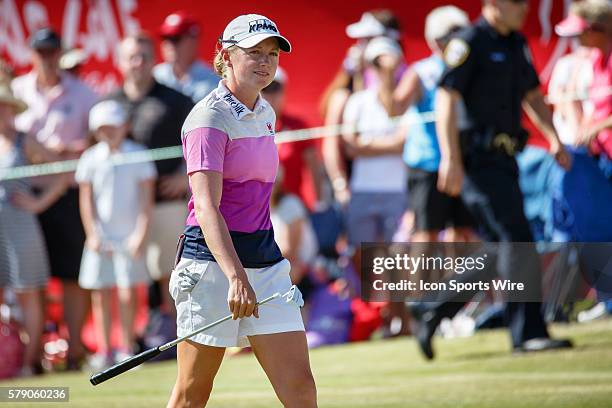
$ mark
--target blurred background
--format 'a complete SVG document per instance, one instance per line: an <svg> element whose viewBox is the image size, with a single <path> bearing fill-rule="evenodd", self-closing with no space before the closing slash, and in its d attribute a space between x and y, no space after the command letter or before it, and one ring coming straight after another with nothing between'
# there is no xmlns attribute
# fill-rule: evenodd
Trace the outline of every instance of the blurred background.
<svg viewBox="0 0 612 408"><path fill-rule="evenodd" d="M414 312L402 302L368 302L360 297L360 242L420 241L407 180L403 143L370 168L351 142L351 136L372 133L371 124L358 124L361 118L380 123L379 117L362 113L381 107L355 95L377 87L381 80L380 56L397 57L391 89L401 109L383 109L383 126L376 131L409 138L413 128L400 126L391 119L410 116L413 126L433 123L432 111L406 112L413 103L408 76L417 62L442 51L453 32L480 16L481 1L455 1L453 12L437 16L427 31L426 20L433 10L449 4L444 1L307 1L231 2L107 0L65 0L29 1L1 0L0 9L1 106L0 153L0 378L28 377L58 371L94 371L175 337L174 308L167 289L176 243L184 222L189 191L179 146L181 125L190 108L216 87L219 78L210 70L218 37L231 18L250 11L273 19L294 50L282 55L275 80L262 94L276 109L281 167L271 202L275 234L283 255L292 262L292 279L300 285L308 304L304 311L310 347L415 335ZM525 117L523 125L529 134L528 146L518 157L525 213L538 248L548 298L544 299L545 321L572 325L607 317L612 311L609 294L599 293L577 278L581 267L575 242L612 242L612 195L610 141L578 138L579 130L592 123L593 103L610 111L610 64L599 70L609 83L592 95L593 66L578 35L559 37L554 28L569 13L571 1L531 0L523 30L534 64L563 143L571 150L576 166L567 173L547 154L548 142ZM84 160L82 154L100 141L97 124L127 124L126 136L153 154L137 161L156 167L136 170L152 183L150 231L139 238L130 231L119 238L94 233L100 220L100 206L110 205L113 213L141 215L143 200L106 187L90 192L106 156ZM503 304L491 294L481 293L452 319L444 320L436 332L448 338L472 336L476 331L504 326ZM92 274L92 261L81 254L94 248L126 276L108 281ZM435 231L436 240L479 242L478 228L461 235L451 228ZM94 119L89 109L103 98L121 101L125 113L105 111ZM377 229L360 229L360 216L371 209ZM373 185L384 185L383 202L371 197ZM137 38L134 48L119 46L125 37ZM368 43L375 37L387 38L377 48ZM59 162L59 167L25 167L30 165ZM349 131L336 126L344 123L358 127ZM95 209L83 209L84 201Z"/></svg>

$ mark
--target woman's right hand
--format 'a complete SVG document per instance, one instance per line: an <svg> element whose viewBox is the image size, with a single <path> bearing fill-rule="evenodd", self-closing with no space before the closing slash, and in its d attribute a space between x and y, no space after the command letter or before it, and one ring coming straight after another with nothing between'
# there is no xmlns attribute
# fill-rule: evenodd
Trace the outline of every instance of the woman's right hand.
<svg viewBox="0 0 612 408"><path fill-rule="evenodd" d="M461 194L464 176L464 171L463 166L459 161L445 159L443 158L440 163L438 174L438 178L437 187L439 191L455 198Z"/></svg>
<svg viewBox="0 0 612 408"><path fill-rule="evenodd" d="M230 279L230 285L228 293L228 304L230 311L233 315L233 319L235 320L239 318L249 317L252 315L259 319L256 295L245 274L244 278L237 277L233 279Z"/></svg>

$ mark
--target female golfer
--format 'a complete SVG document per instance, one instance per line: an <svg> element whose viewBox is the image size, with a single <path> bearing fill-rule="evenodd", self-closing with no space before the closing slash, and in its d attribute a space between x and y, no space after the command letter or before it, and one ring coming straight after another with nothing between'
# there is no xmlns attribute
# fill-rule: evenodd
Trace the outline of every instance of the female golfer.
<svg viewBox="0 0 612 408"><path fill-rule="evenodd" d="M278 155L274 141L275 115L273 109L260 95L260 91L272 82L277 68L280 51L290 52L291 47L272 21L261 15L240 15L231 21L224 30L215 58L215 70L223 78L216 89L194 107L183 126L182 140L192 194L186 228L179 242L176 265L170 280L170 292L175 301L177 312L177 335L182 336L227 314L229 309L235 318L177 345L178 374L168 407L203 406L207 402L226 347L250 345L284 407L316 407L316 390L310 367L304 328L299 309L279 298L258 309L255 302L278 292L285 293L291 286L289 262L283 258L275 242L270 219L270 197L278 166Z"/></svg>

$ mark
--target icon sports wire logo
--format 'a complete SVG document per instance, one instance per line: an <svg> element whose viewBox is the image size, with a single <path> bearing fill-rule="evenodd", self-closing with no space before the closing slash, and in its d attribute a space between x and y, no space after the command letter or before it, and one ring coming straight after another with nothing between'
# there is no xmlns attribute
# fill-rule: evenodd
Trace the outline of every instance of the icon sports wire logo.
<svg viewBox="0 0 612 408"><path fill-rule="evenodd" d="M269 20L265 19L260 19L249 22L249 33L253 33L258 32L263 30L264 31L278 33L278 31L274 23Z"/></svg>

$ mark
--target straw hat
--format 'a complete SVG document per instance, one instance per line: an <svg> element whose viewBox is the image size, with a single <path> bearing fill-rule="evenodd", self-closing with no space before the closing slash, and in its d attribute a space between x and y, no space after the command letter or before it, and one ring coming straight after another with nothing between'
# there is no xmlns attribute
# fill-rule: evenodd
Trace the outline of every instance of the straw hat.
<svg viewBox="0 0 612 408"><path fill-rule="evenodd" d="M8 83L0 83L0 103L10 104L16 109L16 113L20 113L24 112L27 108L27 104L23 101L19 99L14 96L10 87Z"/></svg>

